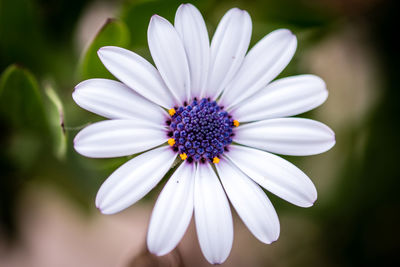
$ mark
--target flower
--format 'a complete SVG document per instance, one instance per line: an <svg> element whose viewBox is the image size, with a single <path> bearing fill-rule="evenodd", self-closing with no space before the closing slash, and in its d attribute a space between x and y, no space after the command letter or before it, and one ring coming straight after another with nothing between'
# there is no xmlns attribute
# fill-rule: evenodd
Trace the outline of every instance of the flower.
<svg viewBox="0 0 400 267"><path fill-rule="evenodd" d="M324 102L328 95L324 81L313 75L302 75L271 81L289 64L297 45L296 37L287 29L275 30L263 38L247 53L253 26L248 12L235 8L229 10L220 21L210 45L205 23L200 13L192 4L182 4L177 11L174 25L156 14L151 19L148 30L148 43L151 54L157 68L135 53L118 47L103 47L97 53L108 70L122 82L104 79L89 79L77 85L73 94L74 101L85 109L110 119L89 125L77 134L74 141L75 150L85 156L97 158L126 156L141 152L111 174L98 191L96 205L104 215L116 213L135 203L155 187L171 168L175 169L159 196L152 213L147 236L147 244L150 251L157 255L164 255L176 247L184 234L194 212L197 233L202 253L211 264L224 263L230 252L233 240L233 224L228 199L252 234L263 243L270 243L278 239L280 228L278 215L261 187L299 207L311 207L318 195L310 179L298 168L275 154L292 155L311 155L328 151L335 143L334 132L322 123L308 119L287 117L311 110Z"/></svg>

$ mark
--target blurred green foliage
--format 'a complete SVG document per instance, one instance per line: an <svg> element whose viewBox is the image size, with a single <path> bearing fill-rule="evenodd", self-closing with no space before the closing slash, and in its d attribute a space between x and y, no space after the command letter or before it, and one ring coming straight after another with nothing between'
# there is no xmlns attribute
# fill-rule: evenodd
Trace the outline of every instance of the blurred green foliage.
<svg viewBox="0 0 400 267"><path fill-rule="evenodd" d="M28 174L35 168L35 164L42 153L46 151L45 145L45 141L42 137L48 135L48 129L46 121L45 113L37 81L30 72L16 65L12 65L3 72L0 78L0 128L1 132L0 136L1 140L0 163L1 168L0 193L0 220L7 225L11 231L14 227L12 216L18 194L18 187L28 178Z"/></svg>
<svg viewBox="0 0 400 267"><path fill-rule="evenodd" d="M173 22L175 11L182 2L175 0L149 0L111 1L119 8L114 18L106 20L86 50L76 47L78 21L93 1L63 0L0 0L0 122L0 171L0 227L12 236L15 231L14 214L20 191L32 181L52 184L83 207L92 207L95 193L103 179L128 158L122 158L105 160L84 158L73 151L72 138L85 124L102 119L79 108L72 101L71 94L75 85L82 80L94 77L113 78L97 58L97 51L101 46L114 45L131 49L151 61L147 45L147 27L151 16L156 13ZM399 113L397 77L399 72L398 61L399 56L392 32L396 32L394 17L395 10L390 1L366 10L360 8L348 13L347 9L332 8L334 1L253 0L249 1L207 0L190 1L202 11L211 37L221 17L229 8L236 7L248 10L253 20L253 34L251 44L255 43L274 28L286 27L298 34L300 49L307 50L344 24L362 22L365 31L371 33L371 44L379 53L386 76L382 88L383 99L362 127L349 129L344 139L337 141L345 143L347 164L334 167L342 170L337 187L330 202L310 210L301 210L302 215L313 219L319 226L321 233L313 247L317 255L322 254L327 266L389 266L395 258L397 240L386 233L397 227L399 206L397 191L399 184L396 158L399 145L397 118ZM359 137L359 131L367 131L368 139L362 159L356 155L354 144ZM297 212L298 208L292 207L275 197L271 196L276 208ZM297 56L281 76L303 73L296 64ZM314 255L308 255L301 259L293 260L293 266L319 266L307 260ZM153 190L149 197L154 197L159 190ZM357 5L358 1L348 1ZM295 159L298 164L302 159Z"/></svg>
<svg viewBox="0 0 400 267"><path fill-rule="evenodd" d="M55 155L59 160L63 160L65 158L66 154L67 143L67 139L64 121L64 109L63 104L57 93L49 83L45 88L45 92L48 100L46 113L48 114L48 118L51 132L53 140L53 150Z"/></svg>
<svg viewBox="0 0 400 267"><path fill-rule="evenodd" d="M33 75L28 71L16 65L12 65L3 72L0 78L0 108L3 121L7 120L10 126L17 129L22 130L28 129L39 133L46 130L45 115L43 104L39 91L39 87L37 82Z"/></svg>
<svg viewBox="0 0 400 267"><path fill-rule="evenodd" d="M81 73L82 79L87 79L95 77L100 77L112 79L112 76L101 63L98 57L97 52L100 47L111 45L126 48L129 46L129 32L127 27L124 22L113 19L108 19L98 33L87 50L84 56L81 67Z"/></svg>

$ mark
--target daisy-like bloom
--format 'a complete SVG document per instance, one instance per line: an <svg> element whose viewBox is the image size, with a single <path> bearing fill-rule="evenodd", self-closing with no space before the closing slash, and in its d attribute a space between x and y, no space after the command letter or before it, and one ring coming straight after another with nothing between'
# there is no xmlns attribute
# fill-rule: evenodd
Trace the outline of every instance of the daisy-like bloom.
<svg viewBox="0 0 400 267"><path fill-rule="evenodd" d="M328 151L335 143L334 132L324 124L309 119L288 117L311 110L324 102L328 95L324 81L313 75L301 75L272 81L291 60L297 45L296 37L288 30L281 29L268 34L247 52L251 36L252 22L248 12L235 8L229 10L220 21L210 45L205 23L200 13L193 5L183 4L177 10L174 25L158 15L152 16L148 29L148 45L156 67L135 53L118 47L103 47L97 53L108 70L122 82L103 79L89 79L76 86L73 97L80 107L110 119L92 124L78 133L74 141L75 150L85 156L97 158L125 156L140 153L120 167L103 183L96 197L96 205L103 214L112 214L125 209L139 200L155 187L171 168L175 170L160 194L153 210L147 236L148 250L157 255L164 255L175 248L185 233L193 213L201 250L209 263L218 264L224 262L231 251L233 239L233 223L228 199L244 223L257 239L267 244L277 240L280 230L278 217L271 203L261 187L293 204L302 207L312 206L317 197L316 189L310 179L298 168L275 154L290 155L311 155Z"/></svg>

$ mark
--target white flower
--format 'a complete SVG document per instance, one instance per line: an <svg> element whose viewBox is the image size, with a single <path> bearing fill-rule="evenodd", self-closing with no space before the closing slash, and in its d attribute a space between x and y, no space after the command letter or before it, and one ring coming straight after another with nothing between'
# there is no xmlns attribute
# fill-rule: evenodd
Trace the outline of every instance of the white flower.
<svg viewBox="0 0 400 267"><path fill-rule="evenodd" d="M77 134L74 141L75 150L83 155L96 158L125 156L143 152L120 167L103 183L97 195L96 204L102 213L111 214L121 211L145 196L165 175L175 162L179 164L159 196L151 217L147 238L148 250L157 255L163 255L175 248L183 236L194 213L198 238L203 254L210 263L217 264L225 261L232 247L233 229L229 200L247 227L261 242L270 243L278 239L280 229L278 217L270 201L260 186L291 203L303 207L312 206L317 197L316 189L310 179L299 169L287 161L271 153L287 155L313 155L329 150L335 143L334 132L324 124L308 119L287 117L308 111L322 104L328 95L324 82L314 75L302 75L271 81L289 64L297 45L296 37L288 30L281 29L268 34L247 53L251 35L252 23L249 14L234 7L226 13L219 24L210 45L205 23L199 11L191 4L184 4L176 11L175 26L163 18L156 15L151 18L148 30L149 48L157 69L136 53L117 47L103 47L98 52L100 59L110 72L123 83L104 79L89 79L76 86L73 97L77 104L90 111L110 119L90 125Z"/></svg>

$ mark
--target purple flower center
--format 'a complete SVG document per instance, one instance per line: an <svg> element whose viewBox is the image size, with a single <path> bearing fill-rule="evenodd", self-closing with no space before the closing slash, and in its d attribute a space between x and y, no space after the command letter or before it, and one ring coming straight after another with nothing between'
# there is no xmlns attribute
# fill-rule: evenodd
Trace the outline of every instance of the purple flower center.
<svg viewBox="0 0 400 267"><path fill-rule="evenodd" d="M175 143L172 145L172 149L177 152L187 155L187 159L190 163L194 161L204 163L207 161L212 162L214 158L218 158L224 151L228 151L227 146L232 143L233 132L232 131L234 125L232 117L220 106L215 101L205 98L198 101L195 97L191 104L175 108L175 112L167 122L169 129L168 136L174 139Z"/></svg>

